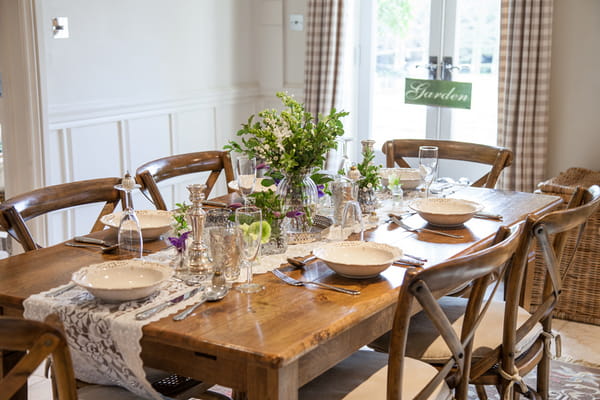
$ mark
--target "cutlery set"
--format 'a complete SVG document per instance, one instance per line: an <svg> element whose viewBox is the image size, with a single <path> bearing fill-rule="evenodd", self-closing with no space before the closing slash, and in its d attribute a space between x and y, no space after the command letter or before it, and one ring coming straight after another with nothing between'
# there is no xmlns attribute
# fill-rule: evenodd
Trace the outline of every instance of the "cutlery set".
<svg viewBox="0 0 600 400"><path fill-rule="evenodd" d="M78 243L66 242L65 245L72 247L89 248L96 249L100 249L102 253L106 254L116 252L118 249L118 244L108 242L104 240L85 236L76 236L73 240ZM150 253L151 251L143 248L142 253ZM81 244L86 243L88 244Z"/></svg>
<svg viewBox="0 0 600 400"><path fill-rule="evenodd" d="M276 277L280 279L284 282L290 285L295 286L303 286L311 284L324 288L347 294L354 295L359 295L361 291L349 289L331 285L316 281L301 281L293 278L285 274L277 269L271 271Z"/></svg>
<svg viewBox="0 0 600 400"><path fill-rule="evenodd" d="M409 226L394 216L391 216L391 221L397 225L408 231L416 233L425 232L436 234L443 236L459 239L463 239L463 236L430 229L426 228L413 228Z"/></svg>

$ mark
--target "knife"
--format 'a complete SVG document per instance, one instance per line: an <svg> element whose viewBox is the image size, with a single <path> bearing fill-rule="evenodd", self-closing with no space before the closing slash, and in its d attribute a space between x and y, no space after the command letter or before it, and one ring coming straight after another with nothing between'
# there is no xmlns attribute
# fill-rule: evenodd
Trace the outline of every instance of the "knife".
<svg viewBox="0 0 600 400"><path fill-rule="evenodd" d="M478 218L487 219L491 219L498 220L502 221L503 219L502 215L485 212L481 211L474 214L473 217Z"/></svg>
<svg viewBox="0 0 600 400"><path fill-rule="evenodd" d="M168 300L153 307L144 311L140 312L135 315L136 320L144 320L160 312L169 307L187 299L191 298L199 292L204 290L203 286L191 290L179 296L172 299Z"/></svg>
<svg viewBox="0 0 600 400"><path fill-rule="evenodd" d="M98 245L105 246L108 248L114 248L119 245L115 243L111 243L104 240L91 237L83 236L77 236L72 239L76 242L87 243ZM144 253L150 253L153 251L143 248L142 251Z"/></svg>

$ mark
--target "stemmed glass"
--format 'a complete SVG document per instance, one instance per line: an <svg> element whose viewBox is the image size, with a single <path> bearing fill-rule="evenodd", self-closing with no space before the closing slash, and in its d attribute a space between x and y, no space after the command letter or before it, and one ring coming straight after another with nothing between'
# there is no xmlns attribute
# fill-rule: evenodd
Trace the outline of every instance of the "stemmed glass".
<svg viewBox="0 0 600 400"><path fill-rule="evenodd" d="M246 264L247 272L247 277L246 282L237 286L236 289L244 293L254 293L263 290L264 286L252 282L253 273L252 266L259 253L262 239L262 214L259 208L252 206L244 206L235 210L235 221L239 225L242 232L241 247L241 253L242 263Z"/></svg>
<svg viewBox="0 0 600 400"><path fill-rule="evenodd" d="M133 208L132 191L141 187L135 181L133 177L127 172L122 180L121 184L115 186L116 189L124 192L123 201L123 210L118 229L118 242L119 254L123 256L142 258L143 248L143 239L139 220Z"/></svg>
<svg viewBox="0 0 600 400"><path fill-rule="evenodd" d="M344 240L345 238L345 230L347 226L353 228L357 223L360 227L360 241L364 241L364 227L362 217L362 213L360 205L357 200L358 196L358 185L355 181L352 184L352 190L351 192L352 198L345 203L344 208L342 213L341 228L341 239Z"/></svg>
<svg viewBox="0 0 600 400"><path fill-rule="evenodd" d="M257 159L253 158L242 157L237 159L236 170L237 168L237 177L238 187L240 192L242 196L244 205L248 205L248 195L253 192L256 179L256 175L257 171L256 166L256 160Z"/></svg>
<svg viewBox="0 0 600 400"><path fill-rule="evenodd" d="M430 186L435 177L437 172L438 160L438 146L419 146L419 167L421 175L425 181L426 189L426 198L430 197L429 196L429 192Z"/></svg>

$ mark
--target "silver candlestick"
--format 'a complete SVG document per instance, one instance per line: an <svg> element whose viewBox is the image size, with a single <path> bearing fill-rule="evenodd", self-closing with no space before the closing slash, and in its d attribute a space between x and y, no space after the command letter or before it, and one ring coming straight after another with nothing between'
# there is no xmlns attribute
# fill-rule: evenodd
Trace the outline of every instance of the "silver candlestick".
<svg viewBox="0 0 600 400"><path fill-rule="evenodd" d="M205 197L204 192L207 186L203 184L193 184L186 186L190 193L189 198L192 204L188 211L188 216L192 230L192 242L188 250L188 277L185 282L189 285L195 285L209 281L212 271L212 264L209 258L207 248L204 244L203 239L204 224L206 219L206 213L202 207L202 202Z"/></svg>

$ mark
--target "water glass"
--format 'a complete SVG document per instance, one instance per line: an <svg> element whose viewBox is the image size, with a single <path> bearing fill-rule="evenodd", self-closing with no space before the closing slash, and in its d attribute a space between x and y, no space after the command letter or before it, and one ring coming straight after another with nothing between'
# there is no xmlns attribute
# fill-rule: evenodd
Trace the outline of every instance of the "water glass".
<svg viewBox="0 0 600 400"><path fill-rule="evenodd" d="M253 192L256 179L257 170L256 169L256 159L254 158L240 157L242 158L237 159L236 167L238 187L243 199L244 205L247 205L248 200L247 196Z"/></svg>
<svg viewBox="0 0 600 400"><path fill-rule="evenodd" d="M437 172L438 162L438 146L419 146L419 167L421 175L425 183L426 187L426 197L429 198L429 192L430 186L435 177Z"/></svg>
<svg viewBox="0 0 600 400"><path fill-rule="evenodd" d="M230 283L234 282L239 278L240 272L240 260L241 256L240 251L241 241L242 237L240 227L233 224L230 226L212 226L208 232L209 247L213 263L214 273L224 276L226 282Z"/></svg>
<svg viewBox="0 0 600 400"><path fill-rule="evenodd" d="M251 206L247 206L236 209L235 214L235 219L242 232L241 246L241 252L243 263L246 267L247 271L247 277L246 282L237 286L236 289L244 293L253 293L263 290L264 286L252 282L252 266L260 251L262 236L262 214L259 208Z"/></svg>
<svg viewBox="0 0 600 400"><path fill-rule="evenodd" d="M348 228L353 228L358 224L360 227L360 241L364 241L364 227L362 217L362 213L360 205L358 201L354 200L349 200L351 201L347 201L344 207L342 218L341 227L342 238L346 237L345 236L345 230Z"/></svg>

